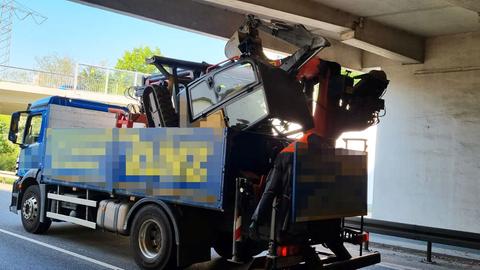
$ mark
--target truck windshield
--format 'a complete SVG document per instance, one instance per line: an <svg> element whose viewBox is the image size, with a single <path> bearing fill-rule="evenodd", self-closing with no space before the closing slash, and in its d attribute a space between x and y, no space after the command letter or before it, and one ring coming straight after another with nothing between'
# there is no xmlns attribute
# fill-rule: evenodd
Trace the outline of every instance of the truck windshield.
<svg viewBox="0 0 480 270"><path fill-rule="evenodd" d="M236 65L226 69L218 73L213 76L213 85L209 85L206 80L190 88L190 94L192 106L192 114L195 118L212 107L236 95L250 85L254 84L257 80L253 66L249 63L241 63L243 64Z"/></svg>
<svg viewBox="0 0 480 270"><path fill-rule="evenodd" d="M41 130L42 116L41 114L37 115L32 115L29 121L29 125L27 128L27 135L26 133L24 144L31 144L35 143L39 141L40 133Z"/></svg>

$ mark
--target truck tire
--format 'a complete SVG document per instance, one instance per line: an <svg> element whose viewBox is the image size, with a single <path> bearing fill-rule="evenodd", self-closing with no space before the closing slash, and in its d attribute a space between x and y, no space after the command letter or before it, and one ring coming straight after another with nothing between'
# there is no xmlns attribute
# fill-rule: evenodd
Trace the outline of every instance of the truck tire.
<svg viewBox="0 0 480 270"><path fill-rule="evenodd" d="M51 224L51 219L46 218L45 222L40 222L40 210L42 202L40 198L40 190L38 185L32 185L27 188L22 197L21 214L22 225L26 231L32 233L37 234L41 234L46 232L49 228Z"/></svg>
<svg viewBox="0 0 480 270"><path fill-rule="evenodd" d="M132 225L132 229L130 237L130 242L134 257L137 264L144 269L174 269L175 256L172 256L173 252L173 235L171 226L168 218L162 209L155 205L148 205L141 208L134 218Z"/></svg>

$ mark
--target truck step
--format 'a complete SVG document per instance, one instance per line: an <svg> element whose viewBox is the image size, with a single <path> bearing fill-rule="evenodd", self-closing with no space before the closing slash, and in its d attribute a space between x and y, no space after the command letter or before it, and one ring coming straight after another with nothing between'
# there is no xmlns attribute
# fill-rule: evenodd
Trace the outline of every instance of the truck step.
<svg viewBox="0 0 480 270"><path fill-rule="evenodd" d="M91 222L83 219L78 218L60 214L51 212L47 212L46 215L48 217L54 219L68 222L83 226L88 227L94 229L96 229L96 224L95 222Z"/></svg>
<svg viewBox="0 0 480 270"><path fill-rule="evenodd" d="M93 200L90 200L79 198L69 196L61 195L53 193L48 193L47 198L50 199L59 201L68 202L76 204L82 205L90 207L95 207L97 206L97 202Z"/></svg>

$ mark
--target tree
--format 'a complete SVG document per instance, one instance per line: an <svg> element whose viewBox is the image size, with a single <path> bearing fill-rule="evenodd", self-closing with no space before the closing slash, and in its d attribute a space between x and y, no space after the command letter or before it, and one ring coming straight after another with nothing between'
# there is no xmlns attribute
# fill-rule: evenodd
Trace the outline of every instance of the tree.
<svg viewBox="0 0 480 270"><path fill-rule="evenodd" d="M107 77L106 76L106 71L105 69L92 66L83 66L80 71L78 75L78 82L77 89L87 90L94 92L105 92L105 85Z"/></svg>
<svg viewBox="0 0 480 270"><path fill-rule="evenodd" d="M74 60L69 57L65 56L61 57L57 55L53 54L48 56L38 57L35 59L37 63L37 68L42 71L37 75L36 79L39 86L54 88L63 88L69 89L73 87L75 64Z"/></svg>
<svg viewBox="0 0 480 270"><path fill-rule="evenodd" d="M37 68L43 71L60 74L69 75L73 75L75 67L75 63L73 59L67 56L63 56L61 57L55 54L41 57L36 57L35 59L37 63Z"/></svg>
<svg viewBox="0 0 480 270"><path fill-rule="evenodd" d="M8 136L10 116L4 115L0 115L0 170L11 171L15 171L15 166L19 151L19 148L15 145L8 141Z"/></svg>
<svg viewBox="0 0 480 270"><path fill-rule="evenodd" d="M156 72L156 68L152 65L147 65L144 60L151 57L155 55L161 55L160 49L157 46L153 49L147 46L139 46L141 47L134 48L130 51L125 51L122 57L118 59L115 68L118 69L134 71L150 74Z"/></svg>

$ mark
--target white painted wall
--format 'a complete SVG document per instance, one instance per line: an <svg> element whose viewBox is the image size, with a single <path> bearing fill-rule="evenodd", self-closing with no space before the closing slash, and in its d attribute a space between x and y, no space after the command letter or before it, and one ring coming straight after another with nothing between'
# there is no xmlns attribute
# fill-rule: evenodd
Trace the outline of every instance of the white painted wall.
<svg viewBox="0 0 480 270"><path fill-rule="evenodd" d="M480 233L480 32L430 38L426 44L426 60L424 64L414 65L401 65L368 53L364 54L363 64L367 67L381 66L391 80L386 97L387 115L382 118L377 130L376 154L375 163L372 218L378 219L443 228ZM454 72L441 72L446 68L470 70ZM432 74L416 75L421 69Z"/></svg>

